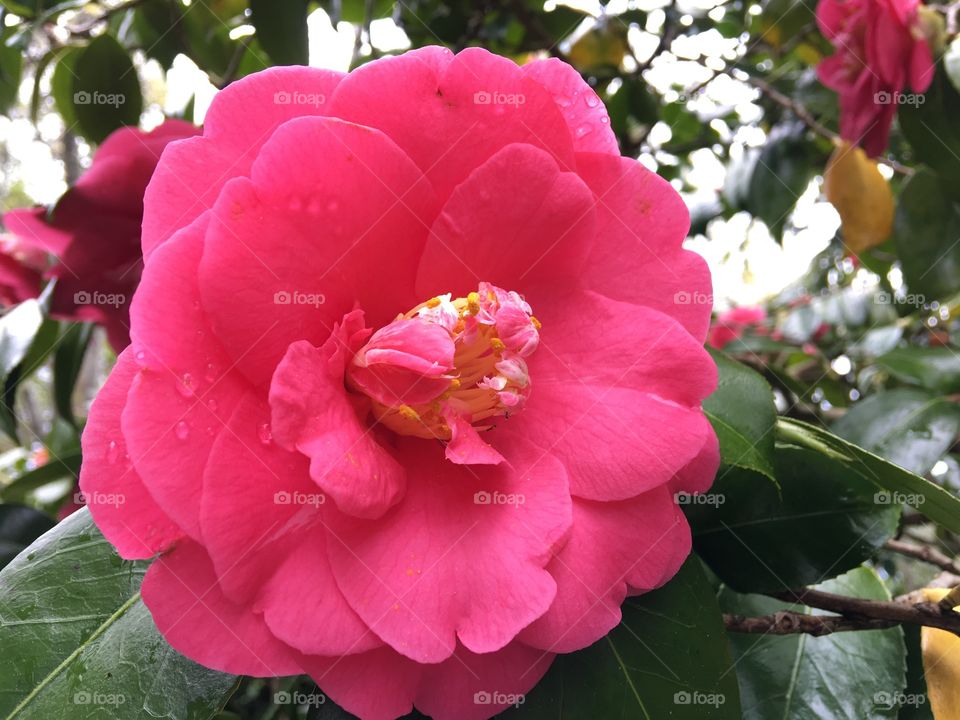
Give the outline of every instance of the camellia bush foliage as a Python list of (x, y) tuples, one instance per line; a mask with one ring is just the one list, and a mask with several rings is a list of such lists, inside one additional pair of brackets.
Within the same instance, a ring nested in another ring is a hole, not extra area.
[[(960, 329), (960, 3), (922, 4), (914, 0), (732, 0), (587, 2), (383, 0), (0, 0), (0, 211), (0, 718), (286, 719), (428, 717), (951, 720), (960, 716)], [(784, 277), (774, 290), (738, 304), (760, 272)], [(786, 266), (806, 242), (809, 268)]]

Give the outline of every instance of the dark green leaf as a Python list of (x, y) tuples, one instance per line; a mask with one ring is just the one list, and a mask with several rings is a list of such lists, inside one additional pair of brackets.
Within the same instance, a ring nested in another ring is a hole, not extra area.
[(17, 29), (13, 27), (8, 27), (0, 30), (0, 113), (6, 113), (12, 104), (16, 101), (21, 78), (23, 58), (20, 48), (13, 46), (8, 46), (7, 42)]
[(786, 219), (799, 198), (803, 194), (815, 173), (814, 161), (818, 158), (805, 138), (805, 129), (803, 125), (791, 125), (779, 126), (770, 132), (766, 143), (760, 152), (751, 174), (747, 196), (746, 209), (766, 224), (775, 238), (781, 238)]
[(960, 499), (938, 486), (870, 452), (836, 436), (825, 430), (801, 421), (782, 417), (778, 420), (777, 435), (782, 441), (815, 450), (842, 463), (883, 490), (888, 491), (885, 495), (886, 501), (896, 504), (903, 503), (911, 505), (931, 520), (954, 532), (960, 532)]
[(949, 394), (960, 392), (960, 351), (946, 347), (925, 348), (913, 347), (896, 348), (876, 359), (876, 363), (901, 381), (928, 389), (940, 394)]
[[(883, 630), (837, 633), (820, 637), (797, 634), (783, 636), (730, 633), (740, 686), (744, 720), (767, 720), (771, 718), (788, 718), (792, 720), (877, 720), (897, 718), (897, 701), (905, 686), (906, 651), (901, 627)], [(889, 593), (873, 570), (861, 567), (817, 586), (820, 590), (855, 597), (889, 601)], [(823, 613), (758, 595), (739, 595), (724, 588), (720, 595), (720, 604), (724, 612), (745, 616), (764, 616), (788, 609), (809, 614)]]
[(219, 710), (235, 685), (234, 677), (205, 669), (174, 652), (157, 631), (137, 592), (147, 563), (122, 561), (95, 528), (86, 508), (66, 519), (24, 551), (0, 573), (0, 642), (4, 655), (5, 671), (0, 674), (0, 716), (23, 720), (45, 720), (62, 717), (78, 720), (109, 717), (114, 720), (160, 717), (175, 720), (207, 720)]
[(308, 61), (307, 0), (288, 0), (279, 3), (274, 0), (250, 0), (251, 19), (260, 45), (276, 65), (306, 65)]
[(691, 555), (674, 579), (662, 588), (625, 602), (622, 623), (607, 636), (585, 650), (557, 658), (547, 675), (531, 693), (518, 711), (512, 710), (504, 714), (505, 718), (564, 720), (599, 718), (606, 720), (659, 720), (666, 717), (675, 720), (740, 720), (740, 710), (736, 679), (715, 595), (697, 558)]
[(960, 207), (950, 196), (944, 180), (929, 170), (921, 168), (905, 184), (898, 201), (894, 225), (894, 241), (910, 294), (925, 295), (924, 301), (943, 299), (960, 288)]
[(100, 142), (115, 130), (123, 126), (138, 125), (142, 108), (142, 97), (137, 73), (127, 52), (112, 36), (104, 34), (93, 39), (77, 56), (72, 68), (73, 74), (70, 101), (78, 127), (84, 136), (94, 142)]
[(954, 121), (960, 114), (960, 93), (951, 84), (944, 69), (940, 66), (930, 87), (923, 96), (923, 102), (900, 104), (898, 114), (901, 129), (909, 141), (918, 160), (932, 167), (940, 177), (945, 191), (960, 199), (960, 126)]
[(720, 444), (722, 462), (726, 465), (747, 468), (775, 480), (773, 461), (776, 412), (771, 389), (764, 379), (756, 372), (715, 349), (709, 350), (718, 367), (719, 379), (717, 390), (703, 402), (703, 407), (717, 434)]
[(776, 448), (776, 476), (780, 488), (753, 472), (736, 468), (722, 471), (704, 501), (685, 506), (693, 528), (695, 548), (718, 576), (737, 590), (747, 592), (779, 591), (822, 581), (863, 563), (894, 533), (899, 516), (899, 505), (879, 501), (877, 487), (843, 464), (823, 454), (793, 447)]
[(67, 47), (58, 55), (51, 81), (51, 93), (54, 99), (55, 105), (66, 126), (72, 128), (77, 122), (74, 109), (73, 86), (76, 75), (75, 68), (76, 61), (82, 53), (83, 47)]
[(72, 405), (73, 390), (82, 365), (83, 359), (92, 336), (94, 327), (91, 323), (73, 323), (64, 332), (56, 352), (54, 360), (54, 397), (57, 410), (61, 417), (74, 424)]
[(918, 475), (925, 475), (952, 447), (960, 431), (960, 406), (919, 390), (907, 389), (897, 389), (871, 396), (855, 405), (831, 428), (837, 435), (879, 455)]
[(28, 494), (52, 482), (66, 478), (78, 478), (81, 464), (81, 456), (79, 452), (53, 457), (46, 463), (17, 477), (0, 490), (0, 497), (4, 502), (24, 500)]

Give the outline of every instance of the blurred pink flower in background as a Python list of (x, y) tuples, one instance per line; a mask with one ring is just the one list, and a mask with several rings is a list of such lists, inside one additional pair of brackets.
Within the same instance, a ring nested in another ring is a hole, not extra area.
[(834, 45), (835, 53), (820, 63), (818, 73), (823, 84), (839, 93), (840, 99), (842, 137), (863, 147), (870, 156), (880, 155), (887, 147), (890, 128), (899, 105), (910, 98), (902, 98), (902, 93), (909, 89), (918, 94), (926, 91), (932, 81), (935, 69), (930, 46), (925, 36), (919, 12), (920, 0), (820, 0), (817, 7), (817, 20), (821, 31)]
[(766, 329), (761, 326), (767, 318), (767, 314), (763, 307), (753, 306), (751, 307), (736, 307), (719, 314), (711, 326), (708, 334), (707, 343), (714, 348), (721, 349), (730, 343), (742, 337), (747, 330), (753, 330), (755, 334), (766, 335)]
[[(9, 211), (3, 215), (3, 224), (14, 237), (0, 246), (0, 290), (4, 304), (14, 304), (39, 294), (41, 277), (58, 279), (52, 300), (51, 312), (55, 317), (96, 322), (106, 327), (111, 344), (119, 353), (129, 342), (129, 305), (142, 273), (140, 232), (143, 210), (143, 195), (163, 150), (169, 142), (197, 134), (200, 130), (188, 122), (168, 120), (149, 133), (129, 126), (115, 131), (97, 149), (91, 166), (74, 186), (63, 195), (51, 211), (44, 207)], [(47, 260), (47, 252), (55, 257), (52, 262)]]

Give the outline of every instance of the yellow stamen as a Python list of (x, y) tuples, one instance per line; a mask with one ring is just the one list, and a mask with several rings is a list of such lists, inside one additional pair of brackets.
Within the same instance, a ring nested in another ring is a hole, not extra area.
[(441, 304), (441, 299), (438, 297), (433, 297), (425, 303), (427, 308), (433, 309)]
[(410, 406), (405, 404), (398, 406), (397, 411), (400, 415), (406, 419), (419, 421), (420, 417), (419, 413)]
[(538, 331), (542, 328), (542, 324), (536, 317), (531, 315), (530, 320), (533, 325)]
[(467, 298), (467, 302), (468, 310), (471, 315), (475, 315), (479, 314), (480, 309), (479, 298), (479, 294), (475, 291), (468, 294)]
[(505, 348), (505, 344), (498, 338), (491, 338), (490, 343), (491, 347), (497, 352), (502, 352)]

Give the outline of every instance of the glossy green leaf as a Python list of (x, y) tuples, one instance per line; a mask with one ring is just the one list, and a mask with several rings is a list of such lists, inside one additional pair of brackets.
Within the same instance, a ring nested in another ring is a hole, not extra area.
[(780, 489), (754, 472), (733, 468), (722, 472), (703, 501), (684, 505), (693, 530), (695, 549), (722, 580), (742, 592), (774, 592), (818, 582), (857, 566), (875, 553), (895, 531), (901, 508), (878, 494), (878, 488), (842, 463), (815, 451), (783, 446), (776, 450), (776, 475)]
[(583, 651), (558, 657), (544, 679), (529, 693), (519, 710), (509, 710), (502, 717), (519, 719), (580, 720), (584, 718), (603, 718), (607, 720), (740, 720), (737, 684), (716, 598), (697, 557), (691, 556), (674, 579), (662, 588), (625, 602), (622, 623), (607, 636)]
[(717, 350), (710, 349), (711, 356), (717, 364), (719, 373), (718, 387), (714, 393), (704, 401), (703, 407), (719, 439), (722, 462), (726, 465), (750, 469), (771, 479), (775, 478), (773, 463), (776, 410), (771, 389), (767, 383), (758, 373)]
[(54, 398), (57, 411), (61, 417), (71, 423), (74, 422), (72, 403), (73, 390), (80, 372), (83, 360), (93, 334), (94, 326), (89, 323), (74, 323), (65, 329), (58, 345), (54, 359)]
[(74, 514), (39, 539), (0, 572), (0, 641), (6, 669), (0, 675), (0, 717), (21, 720), (46, 720), (63, 717), (78, 720), (109, 717), (113, 720), (164, 718), (171, 720), (207, 720), (220, 709), (234, 687), (234, 677), (202, 668), (173, 651), (157, 631), (137, 592), (147, 563), (122, 561), (94, 526), (86, 508)]
[(928, 169), (920, 168), (906, 183), (899, 197), (894, 225), (894, 240), (908, 289), (911, 294), (924, 296), (923, 300), (927, 302), (943, 298), (960, 289), (960, 206), (950, 194), (944, 180)]
[(308, 64), (307, 0), (288, 0), (278, 3), (273, 0), (250, 0), (251, 19), (260, 45), (266, 52), (274, 63), (279, 65)]
[(104, 34), (93, 39), (76, 57), (71, 69), (73, 75), (69, 102), (81, 133), (93, 142), (100, 142), (115, 130), (123, 126), (138, 125), (143, 103), (138, 76), (128, 53), (112, 36)]
[(877, 364), (902, 381), (925, 388), (940, 394), (950, 394), (960, 391), (960, 351), (947, 347), (926, 348), (914, 347), (905, 347), (892, 350), (877, 359)]
[[(742, 701), (744, 720), (769, 720), (773, 718), (795, 720), (880, 720), (896, 718), (905, 686), (906, 652), (901, 627), (891, 629), (837, 633), (819, 637), (797, 634), (781, 636), (729, 633), (735, 657)], [(849, 596), (888, 601), (890, 594), (873, 570), (861, 567), (817, 586), (820, 590)], [(787, 609), (805, 613), (826, 614), (758, 595), (739, 595), (725, 588), (720, 595), (720, 605), (724, 612), (746, 616), (763, 616)]]
[(8, 41), (17, 28), (10, 27), (0, 30), (0, 113), (6, 113), (12, 104), (16, 101), (21, 78), (23, 58), (20, 48), (7, 45)]
[(960, 431), (960, 406), (920, 390), (896, 389), (869, 397), (853, 406), (832, 428), (837, 435), (861, 447), (871, 451), (918, 475), (925, 475), (952, 447)]
[(750, 178), (746, 201), (746, 209), (766, 224), (775, 238), (781, 238), (787, 217), (815, 174), (814, 162), (817, 156), (805, 138), (805, 127), (801, 125), (786, 125), (775, 128), (769, 135), (757, 158)]
[(785, 442), (814, 450), (843, 464), (887, 493), (883, 496), (886, 502), (911, 505), (931, 520), (954, 532), (960, 532), (960, 499), (933, 483), (823, 429), (797, 420), (783, 417), (778, 420), (777, 430), (779, 439)]
[(924, 95), (923, 103), (903, 103), (899, 105), (898, 116), (901, 128), (909, 141), (918, 160), (933, 168), (940, 177), (943, 189), (955, 198), (960, 199), (960, 126), (954, 121), (960, 114), (960, 93), (950, 82), (944, 69), (940, 66), (931, 85)]

